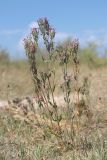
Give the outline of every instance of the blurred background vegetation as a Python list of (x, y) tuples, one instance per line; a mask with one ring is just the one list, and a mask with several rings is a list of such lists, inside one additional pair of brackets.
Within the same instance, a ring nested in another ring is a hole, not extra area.
[[(9, 56), (11, 55), (6, 49), (0, 48), (0, 99), (6, 99), (18, 97), (20, 96), (21, 97), (29, 95), (32, 95), (34, 92), (33, 85), (31, 77), (31, 74), (29, 70), (29, 65), (27, 61), (27, 59), (13, 59)], [(94, 69), (95, 73), (98, 69), (105, 69), (107, 65), (107, 57), (106, 53), (107, 50), (103, 51), (103, 55), (102, 52), (102, 51), (98, 49), (98, 46), (94, 43), (90, 43), (86, 46), (84, 47), (79, 49), (79, 55), (80, 65), (81, 69), (80, 69), (82, 74), (79, 76), (82, 76), (84, 72), (85, 75), (90, 74)], [(46, 50), (43, 48), (39, 48), (38, 50), (37, 57), (37, 61), (39, 65), (39, 67), (44, 67), (41, 59), (42, 55), (44, 55), (46, 54)], [(66, 40), (57, 44), (58, 45), (63, 45), (69, 42), (69, 39)], [(60, 75), (60, 70), (57, 65), (57, 67), (56, 67), (59, 73)], [(72, 68), (72, 62), (70, 67), (69, 65), (70, 68)], [(88, 73), (87, 71), (88, 68)]]
[[(79, 54), (80, 64), (87, 65), (89, 67), (101, 67), (107, 65), (107, 49), (103, 50), (100, 50), (96, 43), (92, 42), (91, 42), (86, 45), (86, 46), (79, 49)], [(19, 67), (24, 67), (25, 64), (26, 66), (26, 59), (18, 59), (18, 56), (17, 59), (11, 59), (13, 58), (9, 56), (12, 55), (5, 49), (0, 48), (0, 65), (13, 65), (13, 63), (15, 68), (15, 66), (21, 68)], [(40, 60), (41, 55), (42, 55), (46, 54), (46, 50), (43, 48), (39, 48), (38, 51), (37, 58), (39, 62)], [(70, 39), (67, 39), (62, 42), (58, 42), (57, 46), (58, 45), (64, 45), (70, 41)]]

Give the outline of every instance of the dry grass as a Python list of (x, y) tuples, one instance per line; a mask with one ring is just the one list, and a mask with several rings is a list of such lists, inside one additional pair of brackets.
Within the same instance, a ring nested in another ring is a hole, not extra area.
[[(93, 111), (93, 117), (89, 125), (88, 130), (84, 125), (84, 129), (81, 133), (82, 137), (83, 136), (88, 138), (84, 140), (84, 148), (73, 150), (65, 150), (60, 144), (59, 148), (53, 135), (49, 134), (45, 137), (41, 129), (37, 129), (37, 121), (36, 121), (38, 117), (35, 118), (33, 114), (29, 113), (29, 115), (25, 116), (22, 111), (13, 109), (15, 111), (7, 110), (0, 110), (0, 159), (3, 160), (34, 160), (56, 159), (65, 160), (72, 160), (70, 159), (77, 160), (81, 159), (84, 160), (106, 160), (107, 158), (107, 134), (106, 136), (107, 130), (107, 73), (106, 68), (90, 69), (85, 66), (81, 66), (80, 72), (81, 80), (83, 76), (89, 76), (91, 84), (90, 93), (91, 107)], [(17, 66), (13, 64), (9, 66), (0, 66), (1, 83), (0, 84), (0, 99), (5, 99), (3, 100), (11, 99), (15, 97), (24, 97), (27, 95), (33, 95), (33, 86), (32, 81), (30, 77), (30, 73), (28, 71), (28, 65)], [(65, 124), (65, 122), (62, 122), (62, 126), (64, 129), (65, 125), (69, 128), (69, 124)], [(41, 118), (41, 124), (46, 125), (45, 123)], [(57, 91), (57, 96), (61, 93)], [(59, 71), (58, 75), (61, 72)]]
[(11, 99), (17, 97), (22, 97), (27, 95), (31, 95), (33, 92), (33, 86), (29, 71), (28, 65), (26, 63), (20, 64), (21, 63), (17, 64), (19, 63), (13, 64), (15, 63), (11, 63), (7, 65), (3, 64), (5, 65), (0, 65), (0, 73), (1, 77), (0, 82), (0, 99), (4, 100), (9, 99)]

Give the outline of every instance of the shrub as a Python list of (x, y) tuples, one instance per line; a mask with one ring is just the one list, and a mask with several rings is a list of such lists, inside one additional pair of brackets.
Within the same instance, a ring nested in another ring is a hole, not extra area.
[[(88, 79), (86, 76), (81, 87), (79, 84), (79, 65), (78, 52), (79, 44), (78, 39), (75, 39), (62, 46), (63, 45), (54, 46), (55, 30), (50, 25), (46, 18), (41, 18), (37, 21), (39, 28), (33, 28), (31, 32), (30, 36), (24, 39), (24, 45), (30, 66), (30, 70), (32, 74), (32, 78), (34, 83), (36, 100), (40, 109), (40, 117), (36, 116), (38, 123), (39, 128), (41, 128), (43, 132), (44, 138), (47, 136), (49, 137), (52, 136), (56, 137), (58, 144), (62, 148), (71, 149), (79, 145), (78, 139), (82, 124), (80, 120), (82, 116), (86, 116), (87, 120), (91, 118), (91, 112), (89, 108), (89, 84)], [(39, 45), (38, 40), (41, 34), (48, 53), (47, 55), (41, 55), (41, 59), (43, 64), (44, 64), (44, 68), (41, 68), (38, 63), (36, 58), (37, 56), (37, 50)], [(63, 95), (64, 105), (59, 104), (55, 97), (56, 89), (60, 90)], [(55, 66), (56, 61), (57, 62), (61, 71), (61, 75), (57, 75), (62, 79), (62, 83), (60, 80), (56, 81), (57, 66)], [(70, 72), (68, 67), (69, 63), (73, 64), (72, 68)], [(75, 102), (70, 98), (74, 95)]]
[(1, 49), (0, 52), (0, 63), (7, 63), (11, 60), (10, 59), (8, 52), (4, 49)]

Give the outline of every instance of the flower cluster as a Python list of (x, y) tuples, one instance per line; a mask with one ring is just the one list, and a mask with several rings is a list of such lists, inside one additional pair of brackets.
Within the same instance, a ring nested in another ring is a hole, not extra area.
[(30, 55), (28, 54), (34, 54), (35, 53), (37, 48), (36, 47), (35, 43), (32, 41), (31, 37), (26, 37), (28, 38), (24, 38), (23, 42), (24, 40), (24, 47), (26, 51), (26, 54)]
[(53, 40), (55, 36), (55, 29), (50, 26), (48, 21), (47, 18), (40, 18), (38, 21), (39, 28), (42, 36), (43, 36), (44, 43), (48, 52), (50, 53), (54, 48), (53, 46), (54, 46)]
[(73, 59), (74, 63), (78, 63), (78, 57), (77, 59), (78, 56), (77, 55), (79, 46), (79, 42), (78, 39), (74, 39), (73, 41), (69, 41), (64, 44), (60, 45), (59, 44), (56, 48), (56, 52), (57, 52), (59, 56), (60, 64), (65, 64), (69, 62), (70, 58)]
[(49, 35), (49, 32), (50, 26), (48, 21), (47, 18), (41, 18), (38, 20), (38, 24), (40, 28), (41, 32), (46, 34)]
[(39, 28), (32, 28), (31, 33), (31, 34), (33, 37), (33, 38), (36, 42), (37, 43), (38, 42), (39, 32)]
[(69, 47), (71, 51), (73, 62), (77, 65), (79, 62), (78, 57), (77, 53), (78, 55), (79, 43), (78, 39), (73, 39), (75, 40), (71, 41), (71, 44), (70, 42)]

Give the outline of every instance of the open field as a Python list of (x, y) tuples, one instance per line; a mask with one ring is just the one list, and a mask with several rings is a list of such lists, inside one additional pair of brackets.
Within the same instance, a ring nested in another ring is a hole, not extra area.
[(107, 16), (107, 1), (85, 1), (81, 2), (71, 1), (58, 1), (54, 0), (51, 4), (47, 1), (29, 1), (23, 0), (9, 1), (1, 0), (0, 3), (0, 160), (107, 160), (107, 21), (105, 20)]
[[(0, 112), (0, 160), (21, 160), (19, 159), (27, 160), (43, 160), (47, 159), (52, 160), (50, 159), (70, 160), (72, 159), (77, 160), (81, 159), (83, 160), (87, 159), (91, 160), (95, 159), (96, 160), (107, 160), (107, 134), (106, 136), (107, 130), (107, 71), (105, 67), (97, 68), (91, 68), (91, 69), (86, 66), (81, 65), (80, 70), (80, 84), (83, 76), (88, 76), (91, 83), (90, 86), (90, 105), (93, 115), (87, 127), (83, 130), (82, 136), (85, 137), (84, 142), (84, 148), (73, 150), (61, 148), (61, 146), (58, 147), (56, 139), (52, 136), (48, 135), (44, 138), (43, 134), (41, 129), (37, 129), (35, 122), (34, 114), (27, 113), (29, 115), (24, 115), (22, 111), (15, 108), (11, 109), (11, 107), (7, 109), (1, 109)], [(31, 78), (28, 64), (13, 64), (7, 65), (1, 65), (0, 68), (1, 81), (0, 86), (0, 100), (9, 100), (13, 99), (17, 97), (19, 98), (23, 98), (27, 96), (34, 96), (33, 85)], [(60, 94), (60, 91), (57, 91), (56, 94), (59, 104), (62, 102)], [(72, 66), (68, 69), (72, 71)], [(57, 74), (60, 75), (60, 69)], [(56, 81), (59, 81), (58, 75)], [(42, 118), (41, 121), (42, 123)]]

